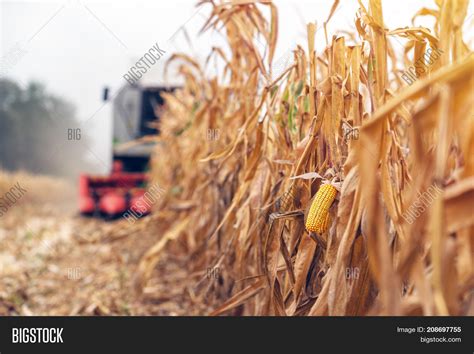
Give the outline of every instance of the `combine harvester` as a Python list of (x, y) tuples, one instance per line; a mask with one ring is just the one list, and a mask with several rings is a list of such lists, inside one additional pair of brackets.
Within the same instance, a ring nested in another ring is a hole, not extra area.
[[(79, 209), (81, 214), (85, 216), (99, 216), (107, 219), (111, 219), (121, 216), (127, 211), (140, 216), (149, 214), (151, 206), (147, 203), (143, 203), (142, 198), (145, 193), (148, 180), (147, 170), (154, 143), (147, 136), (155, 135), (159, 133), (156, 127), (159, 109), (164, 103), (160, 93), (173, 91), (175, 87), (145, 87), (138, 85), (127, 85), (122, 88), (113, 100), (113, 161), (111, 174), (104, 176), (97, 176), (85, 174), (81, 174), (79, 178)], [(107, 87), (104, 91), (104, 101), (108, 101), (108, 90)]]

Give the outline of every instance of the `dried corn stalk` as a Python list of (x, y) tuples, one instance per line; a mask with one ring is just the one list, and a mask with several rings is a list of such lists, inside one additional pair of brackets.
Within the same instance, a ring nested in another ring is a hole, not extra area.
[[(163, 234), (157, 235), (158, 243), (142, 258), (137, 286), (144, 286), (163, 250), (188, 257), (189, 272), (201, 274), (200, 281), (190, 280), (194, 301), (206, 301), (216, 309), (212, 314), (279, 315), (353, 315), (382, 314), (401, 315), (474, 314), (473, 292), (474, 284), (473, 256), (474, 240), (474, 96), (474, 56), (461, 37), (468, 2), (459, 0), (437, 0), (434, 9), (422, 9), (415, 16), (433, 16), (436, 22), (433, 29), (414, 27), (391, 29), (385, 28), (381, 0), (369, 0), (367, 8), (361, 1), (355, 24), (358, 36), (334, 35), (324, 52), (316, 53), (314, 45), (316, 26), (308, 24), (308, 53), (300, 46), (293, 49), (293, 63), (273, 82), (269, 82), (277, 37), (277, 9), (271, 2), (200, 2), (212, 6), (212, 12), (203, 30), (220, 29), (227, 39), (228, 48), (214, 48), (211, 54), (224, 62), (225, 69), (218, 77), (205, 77), (203, 69), (190, 57), (175, 55), (186, 83), (182, 89), (166, 97), (167, 108), (162, 116), (160, 142), (154, 161), (154, 178), (169, 191), (156, 210)], [(341, 186), (339, 195), (326, 212), (330, 221), (326, 237), (313, 237), (305, 230), (304, 216), (324, 179), (330, 179)], [(408, 86), (400, 77), (429, 48), (439, 48), (440, 57)], [(397, 56), (392, 45), (395, 36), (408, 40), (402, 59)], [(206, 279), (205, 274), (210, 267), (220, 270), (218, 279)], [(269, 44), (264, 54), (258, 50), (257, 37)]]

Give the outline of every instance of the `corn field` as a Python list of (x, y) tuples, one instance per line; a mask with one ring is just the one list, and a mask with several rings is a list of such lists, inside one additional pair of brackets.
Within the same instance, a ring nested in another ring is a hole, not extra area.
[[(226, 39), (226, 47), (212, 47), (204, 64), (184, 54), (174, 54), (168, 61), (176, 65), (186, 84), (174, 93), (166, 94), (166, 106), (160, 117), (158, 143), (152, 162), (153, 179), (167, 190), (147, 224), (154, 223), (160, 231), (155, 243), (141, 259), (135, 285), (141, 292), (153, 276), (153, 270), (165, 252), (184, 258), (193, 301), (207, 304), (210, 315), (344, 316), (383, 315), (474, 315), (474, 57), (462, 34), (464, 25), (472, 26), (472, 19), (466, 19), (468, 0), (435, 0), (431, 8), (421, 8), (412, 18), (432, 17), (434, 28), (416, 27), (386, 28), (381, 0), (360, 1), (352, 33), (327, 33), (327, 25), (340, 3), (336, 0), (326, 21), (319, 27), (313, 23), (307, 24), (307, 45), (293, 47), (289, 66), (276, 76), (272, 71), (278, 37), (278, 8), (270, 1), (202, 1), (197, 5), (212, 9), (202, 31), (219, 31)], [(323, 51), (315, 50), (316, 31), (324, 31), (326, 42)], [(206, 73), (206, 66), (217, 60), (223, 67), (216, 76)], [(403, 52), (398, 54), (393, 41), (406, 43)], [(265, 51), (260, 51), (256, 41), (265, 42)], [(210, 269), (219, 276), (206, 279)], [(218, 138), (209, 139), (209, 132), (218, 132)]]

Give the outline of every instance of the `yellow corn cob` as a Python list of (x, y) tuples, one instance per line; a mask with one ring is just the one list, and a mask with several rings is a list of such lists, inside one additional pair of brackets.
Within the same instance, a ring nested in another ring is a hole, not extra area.
[(318, 228), (321, 230), (317, 232), (322, 233), (327, 230), (327, 229), (329, 225), (329, 221), (330, 217), (329, 216), (329, 212), (328, 212), (323, 220), (323, 221), (320, 227)]
[(320, 234), (326, 231), (329, 225), (329, 209), (336, 196), (337, 192), (336, 188), (329, 184), (324, 184), (319, 188), (313, 201), (310, 208), (306, 221), (306, 229), (310, 232), (315, 232)]

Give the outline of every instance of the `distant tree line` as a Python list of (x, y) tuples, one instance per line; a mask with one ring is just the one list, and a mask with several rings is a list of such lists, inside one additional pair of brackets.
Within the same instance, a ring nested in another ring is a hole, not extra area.
[(75, 117), (75, 109), (73, 105), (63, 99), (49, 93), (42, 84), (32, 82), (25, 88), (10, 80), (0, 79), (0, 168), (8, 170), (24, 170), (36, 173), (66, 176), (73, 176), (83, 169), (88, 170), (94, 168), (84, 161), (85, 150), (84, 146), (88, 145), (87, 138), (84, 133), (71, 135), (71, 130), (77, 133), (79, 124)]

